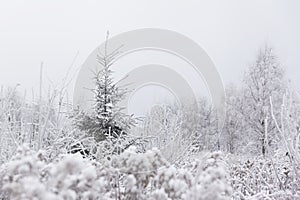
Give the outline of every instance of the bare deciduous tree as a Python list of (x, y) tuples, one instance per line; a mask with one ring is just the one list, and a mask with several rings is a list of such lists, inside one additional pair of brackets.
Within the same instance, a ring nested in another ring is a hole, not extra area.
[(244, 103), (247, 105), (243, 108), (242, 112), (247, 124), (252, 130), (256, 134), (251, 137), (261, 142), (257, 146), (260, 147), (260, 151), (264, 156), (266, 153), (267, 146), (271, 145), (275, 138), (274, 132), (275, 128), (274, 123), (270, 119), (270, 104), (269, 99), (271, 96), (274, 101), (274, 106), (276, 111), (280, 107), (280, 103), (284, 92), (286, 87), (284, 77), (284, 71), (279, 62), (272, 48), (267, 46), (260, 50), (255, 62), (253, 65), (251, 65), (245, 75), (244, 81), (245, 85), (244, 94)]

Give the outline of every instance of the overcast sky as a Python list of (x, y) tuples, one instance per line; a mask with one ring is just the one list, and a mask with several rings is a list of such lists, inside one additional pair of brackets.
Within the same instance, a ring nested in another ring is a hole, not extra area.
[(253, 61), (259, 47), (267, 43), (273, 45), (287, 71), (287, 75), (291, 78), (295, 86), (300, 90), (300, 1), (251, 0), (247, 1), (227, 1), (223, 0), (217, 1), (181, 0), (121, 0), (117, 1), (113, 0), (108, 1), (76, 0), (65, 1), (59, 0), (44, 1), (38, 0), (9, 0), (0, 2), (0, 85), (11, 85), (19, 83), (23, 89), (38, 88), (40, 62), (44, 61), (45, 74), (56, 83), (65, 75), (75, 56), (77, 55), (72, 71), (78, 68), (88, 56), (105, 38), (106, 30), (109, 30), (112, 36), (130, 30), (149, 27), (168, 29), (184, 34), (202, 46), (213, 60), (225, 83), (234, 82), (239, 82), (247, 65)]

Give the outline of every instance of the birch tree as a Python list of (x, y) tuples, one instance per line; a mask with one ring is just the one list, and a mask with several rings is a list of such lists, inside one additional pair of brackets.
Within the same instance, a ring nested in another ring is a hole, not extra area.
[(284, 71), (279, 62), (277, 57), (274, 53), (273, 49), (268, 46), (263, 47), (265, 48), (260, 49), (255, 62), (251, 65), (245, 75), (244, 81), (245, 85), (244, 92), (244, 102), (246, 105), (242, 112), (248, 126), (252, 129), (253, 137), (254, 139), (259, 141), (258, 146), (260, 152), (265, 155), (267, 150), (267, 146), (271, 145), (274, 140), (274, 134), (275, 126), (271, 119), (270, 110), (270, 104), (269, 100), (272, 96), (274, 107), (277, 108), (280, 106), (281, 99), (286, 87), (285, 82)]

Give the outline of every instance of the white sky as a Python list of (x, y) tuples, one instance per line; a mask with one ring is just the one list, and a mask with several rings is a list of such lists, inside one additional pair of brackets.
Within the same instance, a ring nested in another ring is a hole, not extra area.
[(187, 1), (179, 0), (112, 0), (108, 1), (76, 0), (53, 0), (49, 1), (33, 0), (0, 0), (0, 85), (12, 85), (20, 82), (22, 89), (38, 88), (40, 61), (44, 62), (45, 72), (50, 79), (57, 83), (66, 73), (75, 56), (79, 52), (72, 71), (79, 67), (93, 50), (103, 41), (107, 30), (113, 35), (135, 29), (148, 27), (170, 29), (186, 35), (198, 43), (204, 48), (215, 63), (225, 83), (240, 81), (247, 64), (251, 63), (255, 57), (258, 48), (267, 42), (274, 46), (290, 77), (298, 89), (300, 89), (300, 33), (300, 1), (252, 0), (247, 1), (233, 0), (206, 1), (192, 0)]

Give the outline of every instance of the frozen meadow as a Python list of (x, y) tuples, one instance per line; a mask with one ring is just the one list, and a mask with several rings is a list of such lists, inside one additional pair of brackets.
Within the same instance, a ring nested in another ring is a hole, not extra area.
[[(50, 91), (41, 98), (28, 101), (17, 88), (2, 87), (0, 93), (0, 199), (78, 200), (82, 199), (149, 200), (176, 200), (263, 199), (300, 199), (300, 101), (298, 92), (291, 88), (284, 71), (273, 49), (267, 46), (259, 51), (253, 62), (245, 73), (243, 82), (239, 86), (233, 85), (226, 86), (226, 115), (224, 127), (220, 129), (218, 116), (216, 111), (207, 99), (198, 99), (197, 105), (200, 109), (195, 109), (195, 102), (187, 101), (185, 105), (166, 105), (159, 107), (142, 119), (137, 119), (133, 116), (124, 114), (118, 104), (127, 93), (126, 88), (117, 86), (111, 77), (112, 72), (109, 68), (114, 61), (114, 55), (105, 53), (97, 58), (104, 69), (95, 73), (95, 89), (90, 89), (94, 94), (94, 105), (90, 113), (75, 107), (68, 101), (66, 87)], [(132, 128), (136, 126), (137, 120), (142, 120), (139, 133), (131, 133)]]

